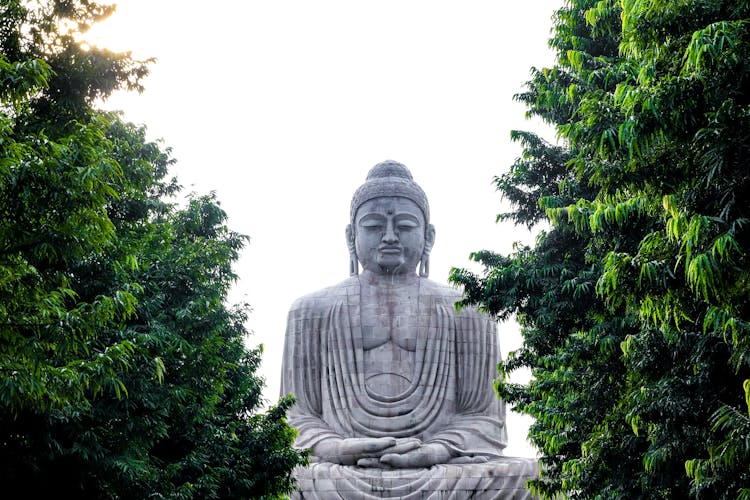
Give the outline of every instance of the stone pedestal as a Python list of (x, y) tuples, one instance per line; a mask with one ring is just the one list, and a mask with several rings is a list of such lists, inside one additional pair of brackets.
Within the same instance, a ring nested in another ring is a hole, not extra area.
[(391, 499), (418, 500), (486, 500), (527, 499), (532, 498), (525, 488), (526, 481), (537, 476), (537, 463), (536, 459), (504, 457), (480, 464), (443, 464), (428, 468), (408, 469), (377, 469), (343, 466), (327, 463), (316, 463), (297, 472), (299, 491), (291, 498), (295, 500), (368, 500)]

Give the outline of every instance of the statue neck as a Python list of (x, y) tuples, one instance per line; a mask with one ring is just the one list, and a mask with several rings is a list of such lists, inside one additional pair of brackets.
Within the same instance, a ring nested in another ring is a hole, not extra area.
[(365, 284), (373, 286), (399, 286), (416, 284), (420, 278), (415, 272), (400, 274), (380, 274), (365, 269), (360, 276), (360, 281)]

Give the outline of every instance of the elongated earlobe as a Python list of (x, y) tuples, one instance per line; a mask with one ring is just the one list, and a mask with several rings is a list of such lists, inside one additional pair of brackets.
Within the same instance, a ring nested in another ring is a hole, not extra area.
[(354, 276), (358, 275), (359, 268), (353, 231), (351, 224), (346, 226), (346, 235), (347, 243), (349, 251), (349, 270), (350, 276)]
[(430, 224), (425, 232), (425, 246), (421, 258), (419, 272), (419, 276), (425, 278), (429, 277), (429, 258), (431, 250), (434, 244), (435, 238), (435, 230), (434, 225)]
[(422, 258), (420, 262), (420, 265), (419, 276), (425, 278), (429, 277), (429, 254), (425, 253), (423, 253)]

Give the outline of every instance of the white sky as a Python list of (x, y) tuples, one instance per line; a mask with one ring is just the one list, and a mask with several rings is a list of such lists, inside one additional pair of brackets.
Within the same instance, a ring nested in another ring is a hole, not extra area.
[[(508, 253), (514, 240), (533, 241), (525, 229), (494, 222), (496, 214), (506, 209), (492, 183), (493, 177), (506, 171), (521, 151), (508, 137), (511, 129), (535, 130), (550, 138), (554, 135), (538, 123), (524, 119), (525, 108), (511, 99), (522, 90), (531, 66), (550, 66), (554, 58), (547, 46), (552, 14), (563, 0), (485, 1), (333, 0), (216, 0), (209, 2), (169, 0), (120, 0), (115, 16), (94, 28), (87, 38), (115, 50), (132, 50), (136, 58), (156, 57), (143, 95), (118, 93), (104, 107), (124, 110), (126, 120), (147, 125), (150, 139), (163, 139), (178, 161), (172, 171), (188, 193), (216, 191), (233, 229), (252, 238), (236, 268), (240, 278), (230, 299), (249, 302), (253, 309), (248, 325), (254, 332), (248, 344), (265, 346), (262, 373), (267, 381), (266, 399), (277, 400), (287, 307), (295, 298), (348, 277), (348, 255), (344, 237), (351, 197), (373, 165), (388, 158), (404, 163), (428, 195), (437, 237), (431, 260), (431, 278), (445, 283), (451, 267), (470, 267), (468, 253), (485, 248)], [(529, 418), (510, 414), (508, 455), (534, 456), (525, 439)], [(504, 354), (520, 345), (517, 325), (511, 322), (500, 325), (500, 341)]]

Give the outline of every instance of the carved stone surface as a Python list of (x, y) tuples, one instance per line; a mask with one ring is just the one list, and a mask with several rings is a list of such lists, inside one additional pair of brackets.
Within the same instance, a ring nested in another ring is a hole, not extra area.
[(351, 222), (346, 231), (351, 257), (349, 278), (340, 283), (296, 300), (289, 313), (282, 373), (282, 394), (293, 393), (299, 400), (289, 414), (289, 423), (299, 429), (296, 446), (312, 449), (313, 464), (297, 472), (300, 489), (295, 499), (452, 498), (528, 498), (524, 482), (537, 474), (536, 460), (504, 457), (501, 453), (507, 442), (504, 404), (495, 397), (492, 384), (499, 355), (495, 321), (469, 308), (456, 312), (454, 305), (461, 297), (458, 291), (427, 279), (430, 253), (435, 236), (426, 196), (404, 165), (389, 161), (376, 165), (352, 199)]

